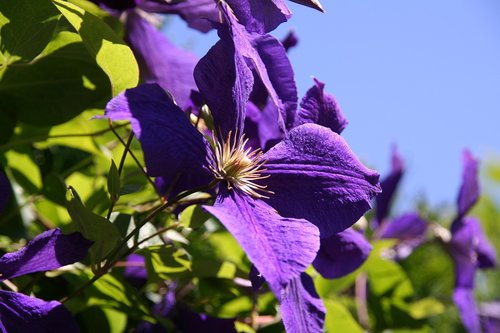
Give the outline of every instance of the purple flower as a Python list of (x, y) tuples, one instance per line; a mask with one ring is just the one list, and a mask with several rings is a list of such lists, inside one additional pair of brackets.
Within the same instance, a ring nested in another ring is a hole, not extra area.
[(453, 295), (453, 299), (457, 307), (464, 326), (469, 333), (481, 332), (479, 317), (477, 311), (473, 293), (475, 272), (480, 268), (489, 268), (496, 267), (496, 259), (494, 249), (489, 243), (482, 231), (479, 221), (475, 218), (465, 217), (467, 213), (479, 198), (479, 183), (477, 177), (478, 167), (478, 163), (467, 149), (463, 154), (463, 160), (464, 166), (462, 180), (457, 201), (457, 216), (453, 222), (451, 228), (452, 237), (448, 245), (449, 250), (455, 266), (455, 287)]
[(124, 271), (124, 278), (133, 286), (138, 289), (140, 289), (146, 284), (148, 276), (147, 271), (145, 267), (145, 260), (143, 256), (138, 254), (132, 254), (128, 256), (126, 261), (127, 265)]
[(115, 98), (107, 105), (106, 116), (112, 120), (129, 120), (143, 148), (147, 168), (150, 175), (169, 179), (169, 183), (177, 179), (176, 190), (180, 191), (218, 181), (219, 190), (214, 205), (204, 207), (219, 219), (238, 241), (250, 259), (276, 291), (279, 285), (285, 286), (302, 272), (313, 260), (319, 247), (319, 230), (322, 237), (328, 237), (352, 225), (369, 207), (370, 200), (378, 191), (378, 174), (364, 167), (357, 159), (340, 136), (325, 127), (313, 124), (305, 124), (292, 129), (285, 139), (264, 154), (246, 148), (244, 139), (232, 133), (223, 141), (214, 136), (213, 149), (206, 139), (193, 127), (180, 109), (173, 103), (159, 86), (147, 84), (126, 91)]
[[(25, 247), (15, 252), (5, 254), (0, 259), (0, 281), (13, 278), (27, 274), (55, 269), (81, 260), (85, 257), (92, 242), (87, 240), (79, 233), (65, 235), (58, 229), (53, 229), (42, 233), (29, 242)], [(71, 315), (62, 304), (56, 301), (46, 301), (36, 298), (27, 296), (20, 293), (0, 290), (0, 331), (6, 332), (79, 332), (78, 326)]]

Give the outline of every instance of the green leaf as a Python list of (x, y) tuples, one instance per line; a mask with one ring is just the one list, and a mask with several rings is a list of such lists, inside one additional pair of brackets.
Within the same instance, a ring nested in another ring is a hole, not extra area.
[(110, 221), (103, 217), (93, 213), (84, 206), (75, 190), (70, 186), (67, 192), (67, 209), (77, 229), (82, 233), (84, 237), (95, 242), (90, 249), (91, 260), (92, 264), (96, 264), (102, 261), (113, 249), (119, 239), (119, 234), (117, 228)]
[(95, 63), (86, 50), (78, 35), (74, 33), (64, 31), (57, 34), (42, 53), (36, 62), (23, 66), (10, 66), (4, 71), (0, 81), (0, 109), (5, 110), (20, 121), (29, 124), (50, 126), (65, 122), (79, 114), (84, 110), (102, 105), (109, 99), (109, 81), (104, 73)]
[(112, 91), (112, 95), (115, 96), (125, 89), (134, 87), (138, 84), (139, 78), (139, 72), (137, 63), (131, 50), (122, 39), (118, 37), (112, 29), (98, 18), (77, 6), (70, 3), (58, 0), (53, 0), (53, 2), (61, 13), (79, 33), (89, 53), (95, 58), (97, 63), (107, 75), (111, 83)]
[(120, 187), (120, 175), (114, 161), (112, 161), (108, 174), (107, 185), (108, 189), (108, 193), (109, 193), (112, 201), (115, 202), (117, 201), (119, 197)]
[(191, 205), (182, 211), (180, 215), (179, 222), (182, 226), (193, 228), (195, 229), (201, 227), (207, 220), (211, 218), (211, 215), (207, 213), (198, 205)]
[(444, 305), (437, 300), (433, 298), (428, 297), (419, 300), (412, 303), (408, 306), (408, 311), (411, 316), (415, 319), (422, 319), (438, 315), (444, 312)]
[(1, 0), (0, 5), (0, 49), (4, 56), (2, 65), (6, 66), (15, 63), (28, 62), (34, 59), (45, 47), (50, 40), (56, 27), (60, 14), (51, 2), (47, 0)]
[(6, 112), (2, 110), (0, 110), (0, 145), (5, 143), (10, 139), (14, 132), (15, 127), (17, 122), (17, 118), (13, 115)]
[(328, 333), (341, 333), (345, 332), (354, 333), (361, 333), (365, 331), (362, 328), (354, 319), (350, 313), (341, 303), (328, 299), (329, 300), (324, 300), (324, 304), (327, 311), (325, 322), (325, 327)]
[(146, 267), (151, 276), (156, 276), (160, 281), (171, 279), (172, 277), (185, 272), (191, 269), (191, 259), (188, 253), (183, 248), (176, 248), (171, 245), (161, 245), (157, 246), (152, 246), (142, 250), (139, 253), (145, 257)]

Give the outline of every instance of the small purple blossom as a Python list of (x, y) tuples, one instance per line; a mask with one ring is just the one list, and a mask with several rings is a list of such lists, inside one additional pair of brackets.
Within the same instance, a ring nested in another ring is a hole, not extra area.
[[(58, 229), (52, 229), (37, 236), (21, 249), (15, 252), (8, 253), (0, 257), (0, 281), (17, 277), (22, 275), (50, 270), (82, 260), (87, 254), (92, 242), (87, 240), (79, 233), (65, 235)], [(46, 301), (36, 298), (27, 296), (20, 293), (0, 290), (0, 331), (5, 332), (79, 332), (78, 326), (71, 315), (62, 304), (56, 301)]]
[(456, 305), (465, 328), (470, 333), (481, 333), (481, 328), (473, 291), (475, 273), (477, 269), (496, 267), (496, 258), (494, 250), (486, 238), (477, 219), (465, 216), (471, 208), (477, 201), (479, 197), (479, 183), (477, 178), (478, 166), (478, 162), (467, 149), (463, 154), (463, 171), (462, 180), (457, 201), (457, 215), (452, 224), (451, 229), (452, 238), (448, 245), (449, 251), (455, 266), (455, 287), (453, 295), (453, 299)]

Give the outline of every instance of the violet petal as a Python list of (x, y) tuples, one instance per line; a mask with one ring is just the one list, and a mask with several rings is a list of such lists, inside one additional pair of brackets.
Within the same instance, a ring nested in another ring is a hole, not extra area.
[(172, 101), (158, 84), (142, 84), (135, 88), (128, 89), (111, 100), (106, 107), (106, 116), (111, 120), (129, 120), (133, 131), (140, 141), (143, 151), (148, 174), (152, 176), (162, 176), (166, 184), (176, 183), (172, 194), (199, 186), (208, 185), (213, 178), (209, 167), (213, 160), (213, 154), (209, 144), (202, 135), (192, 126), (187, 117)]
[(198, 60), (196, 56), (192, 53), (177, 47), (170, 42), (163, 33), (153, 26), (134, 11), (130, 11), (127, 16), (126, 27), (127, 34), (126, 39), (129, 45), (133, 51), (139, 65), (142, 79), (146, 82), (153, 83), (157, 83), (166, 90), (171, 93), (177, 103), (181, 108), (185, 107), (190, 95), (192, 89), (197, 89), (193, 76), (194, 67)]
[[(222, 138), (226, 139), (231, 130), (242, 133), (243, 129), (246, 110), (246, 106), (253, 84), (253, 74), (238, 49), (236, 49), (232, 43), (227, 41), (229, 37), (225, 37), (216, 43), (198, 63), (195, 68), (194, 77), (199, 90), (204, 97), (212, 113), (217, 130)], [(221, 32), (223, 36), (227, 34), (225, 32)]]
[(449, 244), (450, 246), (450, 253), (454, 262), (455, 268), (455, 286), (461, 288), (468, 288), (472, 289), (474, 286), (474, 277), (476, 269), (478, 265), (477, 260), (476, 245), (478, 241), (477, 238), (477, 220), (473, 218), (465, 218), (464, 220), (456, 230), (452, 231), (452, 238)]
[(314, 78), (315, 85), (308, 90), (301, 102), (300, 107), (294, 126), (298, 126), (307, 123), (314, 123), (326, 127), (339, 134), (344, 130), (348, 123), (348, 122), (342, 113), (340, 107), (335, 99), (333, 95), (324, 93), (324, 83)]
[(283, 0), (226, 0), (237, 19), (246, 29), (249, 32), (254, 32), (260, 34), (264, 34), (273, 30), (282, 23), (287, 21), (291, 16), (292, 14)]
[(469, 333), (481, 333), (481, 329), (480, 325), (479, 316), (476, 307), (473, 290), (469, 288), (455, 288), (453, 295), (453, 300), (457, 308), (463, 324), (465, 329)]
[(275, 192), (266, 201), (278, 211), (281, 216), (306, 219), (319, 227), (322, 238), (328, 237), (349, 227), (357, 221), (370, 207), (370, 202), (374, 195), (380, 192), (378, 181), (378, 173), (363, 166), (348, 146), (344, 139), (329, 129), (315, 124), (304, 124), (291, 130), (286, 138), (263, 155), (263, 159), (267, 160), (263, 174), (270, 176), (265, 181), (268, 190)]
[(31, 273), (50, 270), (82, 260), (87, 254), (92, 242), (86, 239), (79, 233), (73, 233), (66, 235), (61, 233), (60, 229), (54, 229), (43, 232), (29, 242), (26, 246), (17, 251), (4, 254), (0, 259), (0, 280), (13, 278), (19, 276)]
[(286, 51), (288, 52), (289, 50), (297, 45), (299, 40), (294, 30), (291, 30), (285, 37), (281, 42)]
[(20, 332), (43, 333), (56, 333), (79, 332), (79, 328), (71, 314), (62, 304), (56, 301), (46, 301), (18, 293), (0, 290), (0, 331), (5, 332)]
[(10, 183), (8, 179), (2, 171), (0, 171), (0, 215), (2, 212), (6, 207), (9, 201), (11, 194), (11, 188)]
[(306, 220), (286, 218), (279, 216), (272, 207), (260, 200), (245, 196), (233, 191), (228, 191), (222, 186), (214, 206), (204, 206), (205, 209), (219, 219), (220, 221), (237, 240), (251, 261), (268, 282), (278, 282), (283, 284), (304, 271), (313, 260), (319, 248), (319, 233), (317, 228)]
[(143, 256), (138, 254), (132, 254), (127, 257), (126, 261), (127, 265), (124, 271), (124, 278), (133, 286), (138, 289), (142, 288), (146, 284), (148, 277), (147, 271), (145, 267), (145, 260)]
[(287, 333), (301, 333), (305, 332), (310, 333), (323, 332), (323, 328), (326, 310), (321, 299), (316, 292), (311, 277), (303, 272), (300, 276), (293, 279), (283, 286), (271, 284), (271, 288), (279, 300), (282, 318)]
[(457, 200), (458, 210), (458, 214), (459, 218), (464, 216), (476, 202), (479, 197), (479, 183), (477, 175), (478, 173), (478, 162), (472, 155), (469, 150), (464, 150), (463, 155), (463, 166), (462, 183), (459, 192)]
[(214, 26), (212, 22), (218, 22), (220, 14), (215, 2), (212, 0), (184, 0), (175, 4), (169, 4), (164, 2), (142, 1), (139, 5), (140, 8), (146, 11), (150, 12), (168, 14), (177, 14), (192, 28), (205, 33), (211, 30)]
[(390, 207), (393, 200), (394, 196), (402, 177), (404, 172), (404, 163), (402, 159), (397, 150), (396, 146), (393, 146), (392, 150), (391, 163), (391, 170), (389, 174), (380, 183), (382, 191), (376, 198), (376, 216), (378, 223), (383, 223), (383, 220), (388, 217), (390, 211)]
[(380, 233), (380, 238), (392, 238), (401, 240), (405, 240), (417, 238), (420, 238), (424, 236), (428, 225), (426, 221), (420, 217), (418, 213), (413, 212), (411, 213), (407, 213), (400, 216), (391, 221), (388, 221), (382, 225)]
[(368, 257), (372, 248), (371, 244), (367, 241), (361, 233), (352, 229), (347, 229), (330, 237), (321, 239), (321, 245), (316, 258), (313, 263), (314, 268), (325, 278), (332, 279), (344, 276), (354, 271), (361, 266)]

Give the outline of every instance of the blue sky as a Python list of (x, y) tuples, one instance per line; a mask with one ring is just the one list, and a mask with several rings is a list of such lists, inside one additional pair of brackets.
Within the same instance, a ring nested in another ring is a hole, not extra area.
[[(272, 33), (280, 39), (292, 28), (299, 36), (299, 45), (289, 53), (294, 68), (300, 97), (312, 85), (311, 75), (326, 83), (326, 91), (335, 95), (350, 123), (343, 134), (353, 150), (368, 165), (384, 174), (388, 171), (391, 144), (396, 143), (406, 162), (407, 171), (399, 197), (399, 209), (411, 207), (419, 196), (425, 194), (432, 204), (453, 203), (459, 186), (461, 169), (461, 150), (466, 147), (484, 161), (499, 157), (500, 148), (500, 2), (496, 0), (382, 0), (376, 1), (324, 0), (325, 14), (290, 3), (294, 15), (291, 20)], [(165, 32), (175, 43), (191, 49), (201, 57), (217, 39), (215, 32), (205, 35), (187, 29), (182, 21), (174, 18), (165, 28)]]

